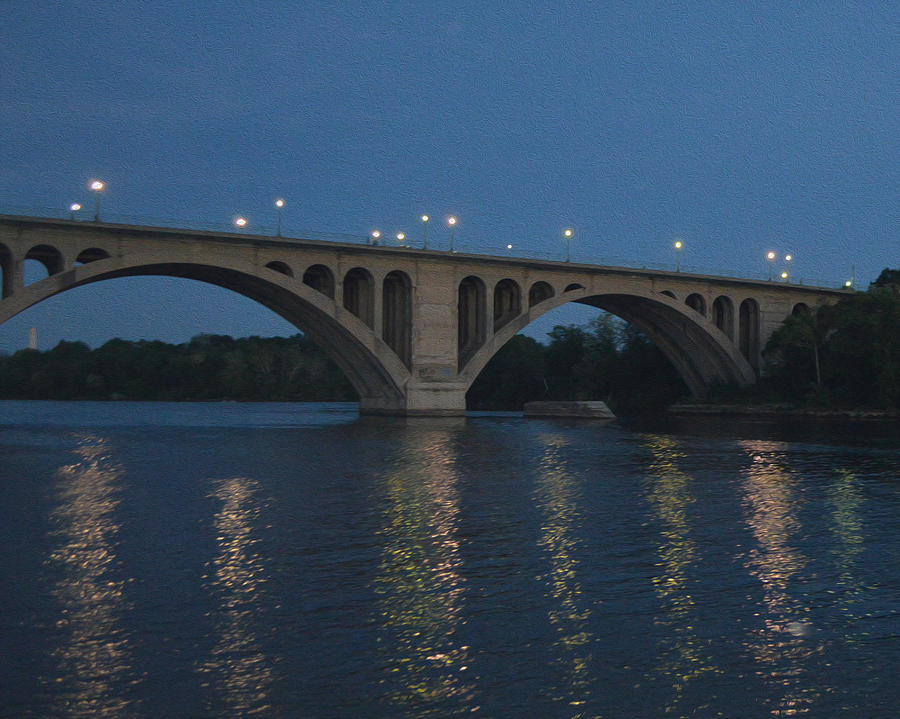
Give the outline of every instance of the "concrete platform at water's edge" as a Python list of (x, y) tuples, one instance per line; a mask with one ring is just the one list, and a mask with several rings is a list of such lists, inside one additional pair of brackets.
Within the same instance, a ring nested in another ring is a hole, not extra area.
[(617, 419), (604, 402), (600, 401), (536, 401), (525, 403), (523, 410), (525, 417), (554, 417), (579, 418), (610, 421)]

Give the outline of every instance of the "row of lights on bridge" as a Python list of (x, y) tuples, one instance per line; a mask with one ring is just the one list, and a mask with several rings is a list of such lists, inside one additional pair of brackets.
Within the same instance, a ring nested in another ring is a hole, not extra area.
[[(106, 185), (103, 181), (96, 179), (90, 181), (88, 187), (95, 195), (95, 222), (100, 220), (100, 196)], [(562, 233), (566, 246), (566, 261), (571, 262), (571, 243), (575, 232), (570, 228), (565, 228)], [(282, 212), (286, 201), (279, 197), (274, 202), (277, 212), (277, 236), (281, 238)], [(445, 219), (450, 232), (450, 242), (449, 251), (454, 253), (454, 232), (458, 219), (451, 215)], [(769, 269), (769, 280), (773, 280), (773, 267), (779, 256), (773, 249), (765, 254)], [(789, 253), (784, 255), (785, 267), (780, 274), (780, 278), (786, 282), (790, 279), (789, 267), (794, 255)], [(423, 249), (428, 249), (428, 224), (431, 218), (426, 213), (420, 217), (423, 224)], [(680, 272), (680, 255), (685, 243), (678, 237), (673, 244), (676, 256), (676, 271)], [(248, 221), (243, 215), (238, 215), (232, 221), (239, 230), (248, 227)], [(367, 242), (377, 245), (382, 237), (381, 231), (376, 229), (370, 232)], [(81, 203), (71, 203), (69, 209), (73, 220), (75, 213), (83, 209)], [(394, 235), (399, 244), (406, 245), (406, 233), (401, 231)], [(854, 283), (854, 277), (844, 282), (844, 287), (851, 288)], [(511, 254), (513, 246), (510, 242), (506, 247), (507, 253)]]
[[(95, 192), (95, 213), (94, 220), (99, 222), (100, 194), (107, 184), (100, 180), (92, 180), (88, 185), (91, 190)], [(277, 220), (276, 235), (281, 238), (282, 216), (282, 210), (285, 206), (285, 200), (279, 197), (274, 202), (277, 212)], [(446, 222), (450, 231), (450, 251), (454, 252), (454, 231), (458, 219), (453, 215), (447, 217)], [(428, 249), (428, 224), (431, 218), (426, 213), (420, 217), (423, 224), (423, 249)], [(570, 244), (574, 234), (573, 229), (567, 228), (562, 232), (567, 248), (566, 261), (570, 261)], [(233, 220), (233, 224), (239, 229), (245, 229), (250, 223), (244, 215), (236, 215)], [(369, 233), (367, 241), (377, 246), (382, 237), (381, 231), (376, 229)], [(75, 213), (83, 209), (82, 205), (76, 202), (71, 204), (69, 208), (71, 218), (74, 219)], [(405, 244), (407, 238), (405, 232), (399, 231), (395, 235), (396, 240), (401, 244)], [(508, 253), (512, 251), (512, 244), (507, 244)]]

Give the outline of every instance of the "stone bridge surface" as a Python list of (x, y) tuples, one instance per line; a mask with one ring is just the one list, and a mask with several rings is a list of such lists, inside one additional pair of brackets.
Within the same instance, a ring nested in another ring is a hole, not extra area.
[[(306, 334), (337, 362), (359, 393), (361, 413), (448, 415), (465, 413), (465, 393), (494, 353), (534, 319), (566, 303), (577, 302), (606, 310), (637, 326), (666, 354), (696, 397), (702, 397), (717, 383), (749, 384), (756, 381), (762, 366), (761, 350), (771, 333), (787, 316), (835, 301), (846, 291), (743, 279), (559, 262), (238, 234), (0, 215), (1, 323), (42, 300), (70, 289), (110, 278), (155, 275), (188, 278), (228, 288), (268, 307)], [(48, 277), (25, 285), (25, 261), (37, 260), (47, 268)], [(99, 310), (114, 313), (114, 306)]]

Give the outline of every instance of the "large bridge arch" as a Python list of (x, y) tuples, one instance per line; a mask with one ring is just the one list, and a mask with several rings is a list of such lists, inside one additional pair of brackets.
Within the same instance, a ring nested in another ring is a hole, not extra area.
[(608, 293), (591, 294), (583, 287), (560, 296), (549, 298), (502, 327), (485, 346), (475, 353), (462, 370), (461, 376), (469, 387), (496, 352), (517, 333), (543, 314), (570, 302), (590, 305), (614, 314), (637, 327), (655, 344), (672, 363), (693, 395), (697, 397), (704, 397), (714, 385), (727, 383), (748, 384), (755, 381), (755, 371), (725, 334), (711, 320), (699, 315), (693, 308), (664, 293), (631, 291), (627, 292), (612, 290)]
[(402, 407), (409, 372), (400, 359), (364, 322), (343, 307), (337, 307), (332, 299), (301, 281), (269, 267), (253, 268), (259, 272), (249, 272), (245, 266), (220, 263), (215, 265), (193, 261), (166, 261), (150, 256), (132, 257), (126, 262), (112, 257), (100, 258), (54, 274), (21, 288), (0, 302), (0, 324), (23, 311), (65, 291), (110, 279), (147, 276), (169, 276), (205, 282), (237, 293), (267, 307), (303, 332), (335, 361), (359, 394), (361, 410), (371, 409), (375, 411)]

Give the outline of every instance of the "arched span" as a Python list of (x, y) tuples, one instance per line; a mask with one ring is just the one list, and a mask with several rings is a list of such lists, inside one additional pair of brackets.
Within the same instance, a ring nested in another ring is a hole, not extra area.
[[(724, 383), (749, 384), (755, 380), (755, 373), (745, 358), (740, 355), (737, 349), (710, 320), (701, 317), (687, 305), (660, 293), (644, 294), (609, 293), (583, 297), (574, 300), (615, 314), (641, 330), (670, 360), (694, 396), (704, 397), (714, 385)], [(553, 297), (529, 313), (524, 313), (504, 327), (470, 360), (461, 374), (469, 387), (493, 355), (515, 334), (547, 311), (572, 301), (564, 297)]]
[(20, 289), (0, 303), (0, 323), (50, 297), (68, 290), (108, 279), (143, 276), (170, 276), (206, 282), (238, 293), (272, 310), (303, 332), (335, 361), (361, 396), (361, 409), (381, 409), (402, 406), (404, 386), (410, 374), (395, 354), (386, 347), (362, 321), (345, 313), (338, 319), (334, 302), (315, 290), (288, 276), (267, 271), (265, 277), (256, 275), (239, 266), (217, 266), (188, 262), (162, 262), (149, 257), (123, 264), (114, 258), (100, 259), (51, 276)]

